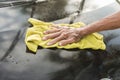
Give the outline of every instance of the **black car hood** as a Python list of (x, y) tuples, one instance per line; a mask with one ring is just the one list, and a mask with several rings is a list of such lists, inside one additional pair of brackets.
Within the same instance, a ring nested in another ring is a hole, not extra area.
[[(24, 42), (25, 32), (28, 27), (29, 27), (29, 23), (27, 21), (29, 17), (29, 14), (26, 14), (21, 12), (22, 8), (2, 8), (0, 11), (0, 19), (1, 23), (0, 28), (0, 60), (1, 58), (0, 65), (0, 80), (99, 80), (100, 77), (99, 74), (102, 73), (102, 68), (100, 68), (102, 64), (93, 64), (94, 60), (98, 60), (98, 63), (101, 62), (99, 58), (100, 55), (95, 54), (97, 53), (99, 54), (99, 51), (79, 50), (69, 51), (57, 49), (39, 49), (37, 53), (37, 54), (26, 53), (26, 46)], [(83, 13), (80, 18), (79, 16), (76, 20), (76, 22), (81, 21), (82, 21), (88, 24), (92, 22), (100, 19), (107, 15), (119, 10), (120, 8), (118, 4), (117, 3), (113, 3), (113, 4), (107, 6), (91, 12)], [(118, 40), (120, 39), (120, 29), (116, 30), (108, 31), (104, 32), (100, 32), (105, 36), (105, 40), (107, 47), (107, 51), (106, 49), (105, 54), (106, 52), (111, 55), (115, 53), (120, 53), (120, 44)], [(65, 18), (63, 19), (54, 21), (54, 23), (69, 23), (69, 18)], [(110, 69), (115, 68), (112, 66), (108, 66), (111, 68), (105, 68), (103, 69), (103, 73), (107, 73)], [(101, 54), (104, 54), (104, 51), (100, 51)], [(111, 61), (111, 58), (106, 61)], [(105, 77), (107, 74), (102, 75)], [(8, 11), (11, 10), (11, 12)], [(96, 58), (93, 57), (98, 57)], [(114, 73), (113, 76), (115, 75)]]

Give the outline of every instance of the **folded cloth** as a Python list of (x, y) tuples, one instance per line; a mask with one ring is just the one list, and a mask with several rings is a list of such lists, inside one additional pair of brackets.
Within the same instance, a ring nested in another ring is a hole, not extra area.
[[(48, 22), (44, 22), (36, 19), (30, 18), (28, 21), (34, 26), (32, 27), (27, 29), (26, 35), (25, 38), (25, 42), (27, 46), (30, 51), (35, 52), (37, 51), (38, 46), (45, 48), (57, 48), (72, 49), (76, 48), (81, 49), (92, 49), (96, 50), (100, 49), (101, 50), (105, 50), (106, 47), (103, 41), (103, 35), (102, 35), (98, 33), (93, 33), (85, 37), (78, 42), (76, 43), (68, 44), (64, 46), (59, 46), (58, 43), (54, 44), (55, 45), (48, 46), (46, 45), (48, 41), (52, 40), (50, 39), (46, 41), (43, 41), (42, 38), (44, 36), (43, 32), (52, 28), (49, 27), (55, 24)], [(63, 26), (67, 26), (76, 28), (82, 26), (86, 25), (85, 24), (81, 22), (76, 22), (78, 23), (68, 24), (57, 24)]]

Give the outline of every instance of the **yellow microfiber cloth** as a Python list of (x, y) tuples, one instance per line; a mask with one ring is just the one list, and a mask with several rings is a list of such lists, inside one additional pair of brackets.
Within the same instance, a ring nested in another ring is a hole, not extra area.
[[(26, 35), (25, 38), (25, 42), (27, 46), (30, 51), (35, 52), (37, 51), (38, 46), (40, 46), (44, 48), (52, 48), (56, 47), (57, 48), (72, 49), (76, 48), (81, 49), (90, 49), (99, 50), (97, 49), (105, 50), (106, 47), (103, 41), (103, 35), (102, 35), (98, 33), (93, 33), (85, 37), (79, 41), (80, 42), (70, 44), (63, 46), (59, 46), (58, 43), (54, 44), (55, 45), (48, 46), (46, 45), (49, 40), (50, 42), (50, 39), (46, 41), (43, 41), (42, 39), (44, 35), (43, 32), (50, 29), (50, 25), (51, 26), (55, 24), (49, 22), (45, 22), (35, 19), (31, 18), (28, 20), (31, 24), (32, 22), (33, 27), (27, 29)], [(84, 26), (85, 24), (81, 22), (76, 22), (78, 23), (70, 24), (60, 24), (58, 25), (65, 26), (73, 27), (77, 28), (81, 26)]]

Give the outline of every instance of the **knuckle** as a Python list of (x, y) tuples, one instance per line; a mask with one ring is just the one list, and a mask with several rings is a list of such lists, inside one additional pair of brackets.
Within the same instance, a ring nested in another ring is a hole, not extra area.
[(70, 35), (71, 41), (74, 41), (75, 42), (78, 38), (79, 37), (71, 36)]
[(62, 35), (62, 36), (66, 36), (67, 34), (65, 31)]
[(72, 41), (75, 42), (76, 40), (75, 36), (74, 38), (73, 36)]
[(62, 28), (62, 32), (66, 32), (67, 30), (68, 29)]
[(69, 36), (70, 35), (66, 32), (65, 32), (61, 34), (61, 37), (68, 38)]

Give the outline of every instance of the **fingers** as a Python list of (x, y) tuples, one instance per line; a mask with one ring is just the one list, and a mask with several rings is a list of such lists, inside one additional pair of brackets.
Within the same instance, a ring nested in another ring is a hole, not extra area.
[(48, 30), (43, 33), (45, 34), (49, 34), (54, 33), (60, 31), (64, 29), (65, 31), (65, 29), (69, 29), (69, 27), (57, 27), (59, 28), (55, 28), (52, 30)]
[(50, 28), (54, 30), (48, 30), (43, 33), (45, 34), (49, 34), (54, 33), (60, 31), (64, 29), (70, 29), (70, 27), (64, 26), (60, 27), (62, 26), (56, 25), (52, 25), (54, 26), (50, 26), (52, 27)]
[[(58, 39), (61, 34), (61, 37), (67, 37), (68, 33), (68, 31), (67, 33), (64, 29), (57, 32), (52, 33), (54, 32), (52, 32), (46, 36), (42, 38), (44, 39), (43, 40), (53, 39), (54, 38), (58, 37)], [(51, 30), (50, 29), (50, 31), (51, 31)], [(63, 34), (63, 32), (64, 32), (64, 33)]]
[(47, 43), (48, 46), (52, 45), (66, 38), (64, 37), (66, 36), (61, 35), (60, 36)]
[(49, 33), (46, 37), (45, 35), (42, 40), (46, 40), (51, 39), (58, 37), (61, 33), (62, 32), (58, 32), (50, 34)]
[(77, 41), (73, 38), (68, 38), (67, 40), (63, 40), (59, 42), (59, 45), (62, 46), (69, 44), (76, 42)]
[(59, 28), (55, 28), (52, 30), (48, 30), (44, 32), (44, 34), (48, 34), (44, 37), (43, 36), (43, 40), (54, 39), (47, 43), (48, 46), (52, 45), (58, 42), (59, 42), (59, 45), (62, 46), (73, 43), (79, 41), (81, 37), (80, 36), (76, 31), (76, 29), (72, 29), (68, 27), (64, 26), (61, 27), (57, 26)]
[(54, 33), (60, 31), (60, 29), (55, 29), (51, 30), (48, 30), (43, 33), (45, 34), (49, 34)]

